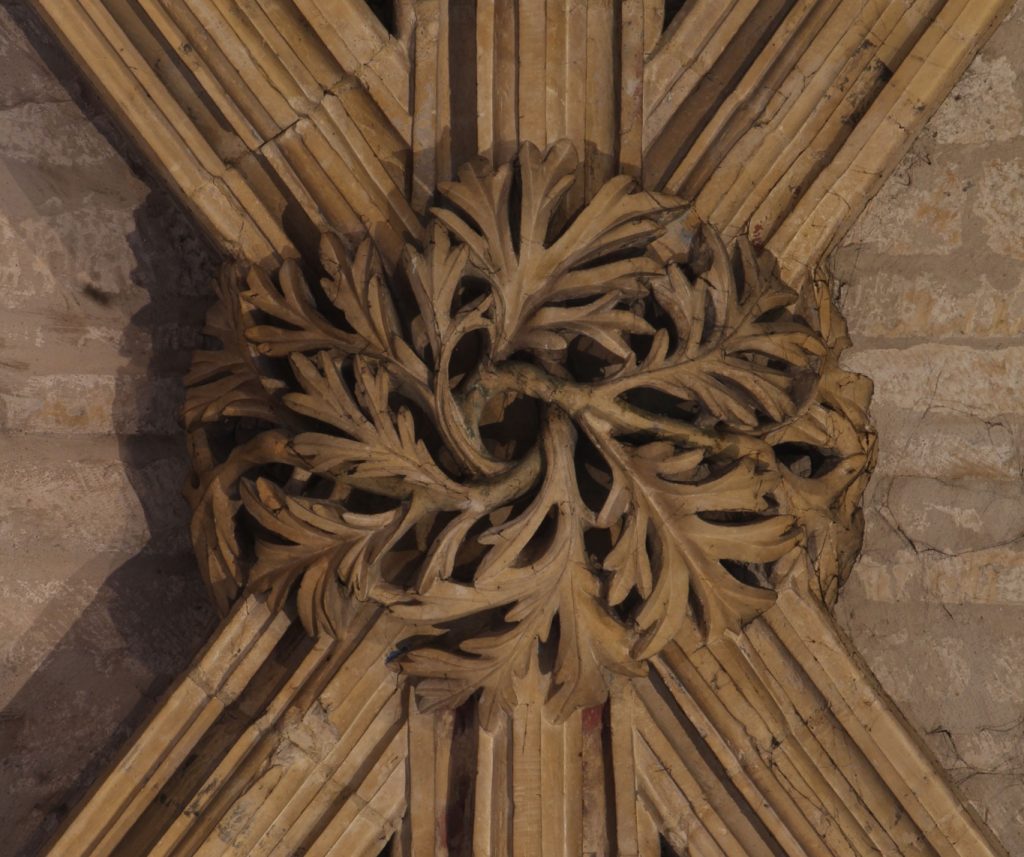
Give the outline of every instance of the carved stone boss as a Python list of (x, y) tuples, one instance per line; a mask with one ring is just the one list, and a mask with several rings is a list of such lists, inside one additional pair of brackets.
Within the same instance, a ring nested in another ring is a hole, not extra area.
[(861, 545), (860, 499), (875, 456), (867, 380), (839, 367), (846, 329), (816, 271), (961, 73), (1010, 0), (494, 0), (406, 0), (370, 5), (354, 0), (34, 0), (152, 161), (229, 255), (206, 326), (210, 347), (194, 355), (184, 418), (194, 467), (192, 537), (211, 594), (226, 616), (203, 651), (53, 842), (53, 857), (349, 857), (463, 855), (774, 857), (997, 857), (1003, 853), (839, 633), (829, 611)]
[(222, 348), (198, 353), (190, 374), (186, 416), (196, 470), (192, 535), (209, 586), (224, 611), (241, 590), (265, 594), (276, 610), (294, 593), (303, 626), (312, 634), (341, 635), (357, 601), (379, 603), (401, 620), (407, 632), (388, 659), (416, 684), (420, 710), (457, 707), (476, 694), (485, 726), (530, 698), (523, 685), (540, 685), (552, 720), (604, 703), (614, 676), (644, 676), (647, 660), (689, 624), (711, 639), (738, 629), (774, 602), (773, 587), (796, 569), (809, 574), (818, 597), (833, 599), (860, 546), (861, 518), (857, 507), (873, 457), (874, 439), (866, 418), (870, 383), (837, 367), (846, 332), (823, 283), (797, 294), (781, 282), (773, 259), (742, 238), (727, 248), (714, 230), (687, 222), (682, 199), (638, 190), (630, 177), (615, 177), (575, 210), (566, 204), (579, 163), (573, 145), (560, 140), (543, 153), (527, 142), (511, 164), (467, 163), (440, 191), (423, 246), (407, 245), (400, 266), (387, 270), (370, 238), (350, 250), (336, 235), (324, 235), (318, 274), (289, 259), (273, 275), (258, 267), (231, 265), (222, 273), (207, 332)]

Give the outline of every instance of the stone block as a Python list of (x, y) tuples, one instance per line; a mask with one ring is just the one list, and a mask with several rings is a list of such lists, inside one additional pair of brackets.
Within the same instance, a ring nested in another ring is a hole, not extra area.
[(91, 434), (142, 434), (174, 436), (181, 432), (179, 416), (184, 394), (181, 377), (151, 377), (125, 373), (121, 375), (64, 373), (16, 378), (13, 383), (0, 383), (0, 431), (68, 435)]
[(973, 479), (1018, 480), (1024, 465), (1022, 460), (1021, 439), (1024, 434), (1024, 420), (1010, 416), (985, 419), (941, 406), (932, 407), (925, 410), (912, 410), (878, 404), (871, 408), (872, 419), (882, 439), (876, 471), (876, 479), (891, 476), (917, 476), (951, 480)]
[(49, 438), (17, 438), (5, 442), (0, 453), (0, 507), (6, 512), (0, 519), (0, 541), (11, 551), (63, 549), (82, 553), (120, 551), (180, 552), (188, 550), (187, 505), (181, 496), (188, 470), (182, 449), (176, 445), (138, 439), (90, 438), (64, 441), (59, 452)]
[(917, 255), (948, 255), (960, 247), (962, 241), (964, 199), (970, 186), (951, 163), (939, 167), (919, 166), (912, 170), (913, 179), (904, 184), (891, 179), (867, 206), (864, 212), (851, 230), (846, 243), (852, 245), (866, 245), (874, 251), (900, 256)]
[(866, 374), (874, 380), (875, 390), (873, 402), (876, 407), (897, 408), (924, 413), (937, 406), (948, 411), (960, 411), (982, 419), (1024, 413), (1021, 391), (1024, 387), (1024, 347), (1017, 345), (995, 348), (978, 348), (967, 345), (946, 345), (929, 343), (906, 348), (878, 348), (849, 351), (844, 363), (852, 370)]
[(935, 140), (941, 144), (974, 145), (1008, 141), (1018, 137), (1024, 127), (1024, 107), (1017, 92), (1017, 71), (1009, 56), (1001, 55), (989, 56), (983, 53), (977, 57), (932, 120), (931, 125), (935, 132)]
[[(1008, 283), (996, 283), (987, 271), (977, 272), (973, 264), (939, 266), (940, 270), (921, 270), (921, 266), (894, 265), (889, 257), (873, 255), (870, 259), (850, 259), (854, 266), (847, 279), (852, 280), (843, 292), (842, 307), (855, 343), (864, 339), (881, 340), (936, 340), (956, 338), (1011, 337), (1024, 333), (1024, 293), (1019, 274)], [(970, 276), (971, 289), (964, 288), (965, 276)]]
[(843, 592), (855, 600), (910, 603), (920, 601), (948, 604), (1000, 604), (1024, 606), (1024, 543), (1019, 541), (1006, 545), (981, 549), (953, 556), (944, 555), (934, 551), (916, 552), (905, 543), (893, 545), (893, 540), (869, 531), (864, 550)]
[(1006, 482), (971, 480), (951, 482), (925, 477), (895, 477), (891, 481), (884, 500), (885, 508), (902, 534), (906, 536), (917, 550), (935, 550), (948, 556), (1012, 543), (1024, 536), (1024, 486), (1020, 481)]
[(973, 208), (974, 213), (982, 222), (989, 250), (1016, 260), (1024, 260), (1024, 158), (1015, 158), (1011, 160), (992, 160), (985, 163), (976, 201)]
[(1020, 699), (1024, 697), (1024, 606), (985, 604), (886, 603), (861, 601), (843, 595), (837, 613), (878, 679), (904, 712), (925, 734), (944, 729), (954, 733), (980, 733), (1014, 724), (1020, 717)]

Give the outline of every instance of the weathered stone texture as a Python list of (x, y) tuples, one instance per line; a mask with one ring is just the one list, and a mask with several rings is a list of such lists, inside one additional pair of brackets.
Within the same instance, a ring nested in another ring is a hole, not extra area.
[(1024, 3), (1019, 2), (880, 194), (870, 205), (833, 261), (855, 346), (847, 365), (870, 375), (877, 385), (873, 411), (880, 435), (880, 463), (867, 497), (865, 551), (840, 601), (839, 613), (858, 649), (970, 800), (1015, 855), (1024, 855), (1024, 434), (1024, 81)]
[(80, 88), (67, 62), (20, 2), (0, 2), (0, 546), (0, 856), (33, 855), (73, 803), (203, 641), (212, 619), (187, 543), (186, 508), (180, 494), (187, 469), (176, 415), (183, 395), (181, 380), (203, 316), (212, 254), (167, 193), (144, 178), (94, 99)]

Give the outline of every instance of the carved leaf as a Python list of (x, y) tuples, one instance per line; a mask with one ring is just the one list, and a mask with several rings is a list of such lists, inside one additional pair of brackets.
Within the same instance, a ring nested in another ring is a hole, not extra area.
[(204, 423), (213, 423), (225, 418), (250, 418), (273, 422), (276, 416), (270, 395), (253, 361), (245, 335), (245, 328), (240, 301), (240, 286), (245, 274), (238, 265), (226, 265), (213, 284), (218, 299), (209, 312), (203, 334), (220, 343), (220, 350), (200, 350), (193, 355), (192, 364), (185, 380), (188, 394), (182, 414), (186, 428), (195, 428)]
[[(516, 701), (515, 685), (537, 661), (538, 643), (547, 641), (557, 617), (558, 633), (553, 678), (557, 688), (549, 703), (552, 717), (559, 722), (578, 708), (599, 704), (607, 694), (603, 668), (636, 674), (642, 671), (629, 655), (630, 636), (621, 623), (615, 620), (600, 597), (600, 586), (584, 545), (584, 527), (589, 515), (575, 487), (572, 470), (573, 430), (565, 418), (552, 416), (542, 441), (547, 475), (531, 504), (519, 515), (488, 531), (479, 541), (491, 547), (481, 561), (473, 583), (474, 597), (486, 598), (491, 608), (515, 602), (501, 617), (509, 629), (463, 642), (457, 653), (431, 647), (412, 651), (400, 658), (403, 671), (423, 678), (419, 690), (427, 708), (456, 706), (480, 688), (480, 715), (489, 725), (499, 709), (510, 709)], [(432, 598), (431, 621), (450, 621), (464, 615), (465, 605), (456, 590), (470, 588), (448, 580), (434, 585), (454, 612), (438, 613)], [(519, 560), (547, 524), (554, 528), (541, 555), (522, 565)], [(411, 618), (421, 615), (417, 607), (396, 607), (396, 612)], [(482, 606), (475, 600), (474, 611)]]
[[(288, 496), (280, 487), (265, 479), (242, 482), (241, 498), (253, 520), (266, 531), (279, 537), (281, 541), (256, 540), (256, 561), (250, 573), (250, 585), (254, 590), (268, 593), (270, 603), (278, 610), (295, 581), (309, 570), (314, 570), (318, 577), (335, 578), (350, 589), (360, 600), (367, 600), (375, 583), (379, 582), (379, 559), (409, 527), (409, 510), (401, 507), (375, 514), (360, 514), (348, 511), (340, 504)], [(319, 617), (312, 613), (308, 618), (314, 627)]]
[[(224, 462), (207, 470), (186, 491), (192, 510), (190, 533), (204, 578), (218, 608), (225, 612), (233, 599), (245, 583), (244, 566), (236, 516), (241, 506), (239, 488), (241, 481), (246, 474), (272, 464), (295, 465), (298, 459), (288, 449), (286, 435), (278, 430), (263, 433), (232, 450)], [(190, 438), (190, 450), (195, 462), (210, 462), (212, 457), (205, 443), (205, 435), (194, 431)]]
[[(779, 478), (772, 472), (761, 472), (751, 459), (740, 460), (723, 473), (709, 475), (703, 451), (677, 452), (670, 443), (658, 442), (631, 449), (604, 434), (594, 433), (593, 438), (612, 467), (614, 484), (608, 502), (615, 503), (620, 492), (628, 494), (630, 506), (627, 520), (611, 554), (609, 571), (626, 576), (612, 581), (616, 599), (623, 599), (628, 586), (637, 586), (645, 604), (635, 619), (643, 635), (634, 654), (642, 659), (659, 650), (677, 633), (687, 614), (688, 585), (693, 587), (702, 605), (708, 636), (718, 636), (726, 629), (738, 630), (741, 624), (759, 614), (775, 600), (771, 591), (737, 583), (721, 562), (772, 563), (793, 548), (801, 539), (792, 516), (769, 514), (769, 497)], [(643, 545), (652, 539), (656, 549), (649, 551)], [(727, 515), (725, 520), (708, 515)]]
[(387, 354), (392, 352), (392, 344), (401, 335), (401, 327), (391, 294), (386, 285), (379, 255), (368, 238), (360, 244), (350, 265), (347, 251), (338, 236), (329, 233), (321, 240), (321, 260), (329, 276), (321, 282), (324, 293), (343, 314), (347, 322), (366, 343), (371, 352)]
[(269, 356), (284, 356), (298, 352), (306, 352), (338, 347), (348, 353), (357, 353), (368, 349), (368, 343), (361, 336), (343, 331), (327, 319), (321, 312), (296, 260), (287, 258), (280, 268), (276, 280), (262, 268), (254, 267), (250, 269), (247, 279), (248, 290), (242, 296), (248, 306), (270, 317), (274, 323), (257, 324), (247, 328), (246, 335), (260, 353)]
[(666, 278), (654, 286), (654, 297), (673, 322), (677, 342), (673, 349), (668, 331), (660, 331), (640, 366), (626, 368), (605, 384), (608, 394), (619, 396), (638, 389), (650, 389), (701, 407), (708, 418), (741, 429), (753, 429), (759, 425), (759, 414), (776, 423), (791, 417), (799, 409), (797, 377), (828, 351), (822, 339), (806, 322), (783, 313), (796, 303), (798, 296), (780, 283), (766, 264), (756, 258), (748, 241), (739, 238), (731, 255), (714, 232), (706, 229), (702, 236), (710, 245), (712, 268), (691, 282), (678, 266), (669, 266)]
[(406, 407), (392, 412), (389, 402), (392, 382), (382, 366), (358, 355), (352, 361), (356, 393), (354, 398), (342, 377), (340, 359), (320, 353), (316, 364), (301, 354), (293, 355), (292, 364), (303, 392), (284, 396), (285, 404), (295, 412), (311, 417), (338, 429), (342, 435), (303, 431), (294, 438), (293, 448), (311, 470), (344, 477), (347, 483), (403, 498), (415, 493), (430, 495), (432, 503), (438, 507), (458, 506), (465, 499), (466, 489), (443, 474), (417, 435), (412, 414)]
[[(611, 291), (633, 295), (643, 292), (642, 276), (661, 274), (661, 265), (642, 254), (648, 242), (661, 233), (661, 224), (682, 207), (675, 199), (634, 189), (634, 182), (626, 176), (610, 180), (555, 241), (549, 241), (550, 223), (556, 209), (573, 183), (577, 160), (571, 144), (563, 140), (543, 154), (532, 144), (523, 144), (519, 162), (522, 190), (518, 223), (511, 221), (509, 199), (513, 174), (507, 165), (487, 175), (477, 163), (465, 166), (459, 171), (459, 181), (440, 185), (439, 190), (459, 211), (436, 207), (432, 212), (469, 251), (477, 271), (491, 283), (495, 300), (495, 329), (491, 349), (493, 358), (500, 359), (520, 349), (544, 348), (543, 332), (553, 326), (564, 332), (571, 330), (570, 320), (585, 318), (593, 309), (563, 306), (558, 317), (535, 315), (542, 306), (604, 295)], [(634, 249), (633, 258), (619, 259), (615, 254)]]
[(422, 333), (427, 339), (418, 343), (421, 355), (428, 342), (433, 354), (438, 355), (442, 350), (442, 343), (447, 340), (452, 321), (452, 311), (461, 281), (467, 269), (469, 249), (466, 245), (452, 245), (447, 232), (440, 223), (435, 223), (430, 231), (431, 240), (423, 254), (411, 247), (406, 248), (403, 263), (419, 308)]

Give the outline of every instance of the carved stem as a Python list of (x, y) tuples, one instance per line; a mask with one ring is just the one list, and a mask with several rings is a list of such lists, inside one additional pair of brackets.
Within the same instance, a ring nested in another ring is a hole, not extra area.
[(468, 395), (483, 401), (500, 393), (511, 392), (553, 404), (577, 418), (585, 417), (592, 423), (596, 420), (605, 423), (608, 429), (622, 434), (638, 432), (684, 443), (691, 447), (705, 449), (711, 452), (762, 457), (769, 452), (769, 446), (756, 437), (717, 433), (705, 430), (686, 422), (659, 415), (655, 418), (619, 399), (622, 387), (589, 385), (555, 377), (530, 364), (518, 362), (509, 362), (498, 366), (483, 367), (470, 385)]

